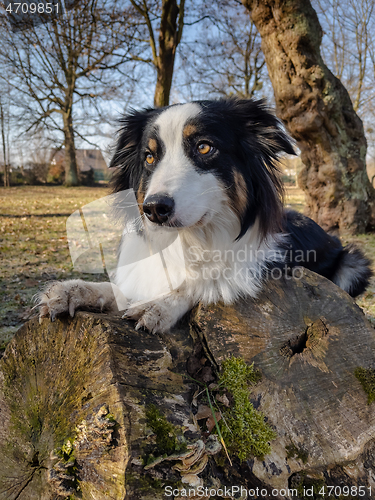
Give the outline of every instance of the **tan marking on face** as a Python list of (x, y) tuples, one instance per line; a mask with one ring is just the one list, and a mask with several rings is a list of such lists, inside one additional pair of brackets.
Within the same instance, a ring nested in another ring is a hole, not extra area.
[(197, 128), (196, 126), (192, 124), (189, 124), (185, 126), (183, 130), (183, 137), (186, 138), (187, 138), (197, 132)]
[(148, 147), (151, 152), (156, 153), (157, 149), (157, 141), (155, 140), (156, 139), (150, 138), (148, 142)]
[(243, 215), (247, 209), (248, 201), (248, 193), (246, 183), (244, 178), (241, 173), (235, 170), (234, 173), (235, 200), (234, 206), (235, 210), (240, 214), (238, 215)]
[(136, 196), (139, 207), (139, 209), (142, 215), (143, 215), (143, 203), (145, 198), (144, 183), (142, 178), (136, 195)]

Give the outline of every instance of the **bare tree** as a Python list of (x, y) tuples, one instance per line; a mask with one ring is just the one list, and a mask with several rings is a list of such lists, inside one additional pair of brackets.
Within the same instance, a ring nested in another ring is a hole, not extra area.
[[(219, 0), (214, 3), (202, 2), (194, 7), (198, 10), (208, 13), (203, 19), (199, 20), (199, 12), (195, 13), (196, 22), (200, 21), (199, 28), (195, 27), (195, 35), (193, 39), (182, 44), (181, 54), (182, 64), (185, 79), (184, 88), (188, 89), (189, 97), (195, 98), (199, 95), (236, 96), (243, 98), (249, 98), (258, 94), (263, 87), (266, 74), (265, 60), (261, 48), (261, 40), (258, 32), (248, 13), (241, 3), (231, 0)], [(179, 93), (188, 94), (183, 88)]]
[(336, 77), (340, 79), (350, 94), (354, 109), (359, 115), (364, 123), (367, 141), (369, 146), (368, 157), (375, 157), (375, 137), (373, 124), (375, 120), (375, 89), (374, 85), (375, 71), (375, 0), (313, 0), (313, 5), (316, 10), (321, 21), (324, 34), (322, 42), (322, 54), (325, 61)]
[(306, 195), (307, 213), (325, 228), (331, 230), (337, 229), (354, 233), (363, 232), (375, 226), (375, 193), (366, 175), (366, 141), (362, 122), (355, 112), (347, 91), (340, 81), (332, 74), (323, 61), (320, 52), (322, 30), (317, 16), (309, 0), (242, 0), (249, 10), (262, 38), (262, 46), (275, 96), (277, 112), (298, 144), (305, 167), (300, 174), (299, 179)]
[(1, 140), (2, 154), (4, 167), (3, 168), (3, 181), (4, 187), (10, 187), (11, 152), (10, 149), (10, 133), (11, 129), (14, 124), (14, 119), (12, 106), (11, 106), (13, 95), (11, 87), (6, 81), (0, 87), (0, 120)]
[(375, 48), (375, 0), (314, 0), (313, 4), (316, 8), (319, 17), (322, 21), (322, 25), (324, 32), (322, 47), (322, 56), (334, 74), (343, 82), (351, 97), (355, 111), (360, 112), (374, 96), (374, 90), (371, 72), (371, 55)]
[(100, 101), (111, 99), (116, 89), (124, 84), (126, 71), (121, 71), (125, 62), (129, 60), (129, 53), (136, 30), (133, 8), (125, 8), (120, 0), (82, 0), (74, 3), (73, 8), (63, 15), (52, 19), (47, 23), (31, 25), (22, 30), (14, 30), (4, 15), (0, 20), (0, 61), (3, 67), (9, 68), (11, 75), (10, 84), (17, 90), (19, 98), (17, 104), (24, 108), (24, 120), (28, 121), (27, 131), (48, 127), (50, 130), (63, 132), (65, 151), (65, 184), (71, 186), (78, 185), (77, 165), (75, 153), (75, 141), (77, 137), (82, 137), (75, 122), (86, 113), (88, 101), (93, 104), (90, 108), (90, 113), (96, 111)]
[(7, 152), (8, 152), (6, 137), (6, 128), (7, 126), (6, 121), (6, 117), (2, 97), (0, 94), (0, 122), (1, 134), (3, 154), (4, 170), (4, 187), (10, 187), (9, 171), (8, 156)]
[[(148, 34), (151, 51), (151, 57), (139, 55), (133, 55), (133, 59), (137, 61), (144, 62), (150, 65), (156, 70), (157, 76), (154, 97), (154, 105), (160, 107), (168, 105), (169, 103), (177, 48), (181, 40), (184, 26), (185, 0), (166, 0), (130, 0), (132, 4), (143, 20), (144, 25)], [(159, 24), (159, 29), (158, 44), (155, 32), (155, 25)]]

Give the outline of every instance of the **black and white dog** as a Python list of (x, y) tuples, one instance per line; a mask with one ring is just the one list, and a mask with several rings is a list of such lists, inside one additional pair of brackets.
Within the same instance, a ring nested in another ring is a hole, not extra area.
[[(292, 145), (277, 119), (261, 100), (231, 100), (204, 101), (133, 112), (123, 119), (116, 150), (111, 163), (117, 170), (114, 182), (114, 192), (134, 189), (145, 228), (157, 240), (163, 240), (168, 231), (178, 231), (184, 254), (186, 273), (184, 282), (171, 292), (158, 297), (157, 286), (160, 278), (158, 269), (139, 266), (137, 272), (124, 272), (125, 267), (118, 266), (114, 287), (109, 283), (86, 283), (81, 280), (52, 283), (39, 297), (40, 317), (50, 314), (52, 320), (59, 313), (68, 312), (73, 316), (77, 308), (117, 311), (115, 295), (125, 297), (125, 316), (137, 321), (137, 328), (143, 327), (153, 332), (166, 332), (197, 303), (231, 303), (241, 296), (255, 296), (266, 283), (270, 271), (284, 267), (303, 266), (326, 277), (353, 296), (364, 292), (371, 275), (368, 261), (359, 250), (352, 246), (343, 247), (337, 238), (329, 235), (313, 221), (295, 212), (283, 210), (281, 200), (283, 191), (277, 168), (277, 158), (284, 153), (295, 154)], [(120, 247), (119, 259), (135, 248), (129, 249), (125, 241)], [(181, 264), (175, 261), (176, 272)], [(173, 265), (168, 271), (173, 274)]]

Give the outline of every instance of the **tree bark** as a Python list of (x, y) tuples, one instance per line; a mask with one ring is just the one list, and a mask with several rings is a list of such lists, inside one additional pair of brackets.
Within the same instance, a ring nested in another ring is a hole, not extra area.
[(262, 46), (275, 96), (277, 113), (291, 134), (296, 139), (304, 166), (299, 178), (299, 183), (306, 195), (306, 213), (327, 230), (340, 230), (344, 232), (357, 233), (372, 229), (375, 225), (375, 193), (366, 174), (366, 152), (367, 146), (362, 122), (355, 112), (348, 93), (342, 84), (325, 65), (320, 54), (322, 31), (318, 18), (309, 0), (241, 0), (249, 10), (262, 39)]
[(78, 172), (75, 147), (74, 132), (72, 117), (72, 110), (70, 109), (69, 111), (63, 114), (64, 128), (63, 128), (65, 140), (64, 139), (65, 151), (65, 180), (64, 185), (68, 187), (73, 186), (78, 186), (79, 184)]
[(179, 6), (176, 0), (163, 0), (162, 5), (161, 23), (159, 33), (159, 52), (156, 61), (157, 79), (154, 97), (154, 106), (159, 107), (168, 106), (169, 104), (173, 75), (175, 59), (177, 47), (181, 39), (183, 27), (184, 11), (184, 0), (181, 0)]
[[(0, 500), (55, 500), (63, 498), (90, 500), (160, 500), (168, 498), (165, 487), (188, 490), (193, 484), (216, 490), (235, 486), (264, 492), (251, 496), (270, 499), (302, 498), (303, 488), (314, 488), (315, 499), (323, 486), (363, 486), (363, 500), (372, 499), (370, 488), (375, 470), (375, 415), (365, 392), (355, 374), (357, 369), (374, 371), (375, 334), (362, 312), (347, 294), (322, 277), (306, 271), (299, 276), (272, 281), (257, 300), (242, 300), (232, 306), (214, 305), (193, 312), (190, 324), (183, 323), (162, 337), (134, 330), (133, 324), (112, 316), (79, 312), (74, 319), (61, 318), (53, 323), (46, 319), (39, 325), (36, 318), (21, 328), (8, 346), (0, 363)], [(209, 437), (204, 420), (197, 421), (203, 390), (194, 380), (211, 385), (222, 362), (231, 355), (240, 357), (260, 370), (262, 378), (251, 390), (250, 399), (263, 413), (278, 435), (271, 443), (271, 453), (262, 459), (251, 457), (242, 463), (232, 455), (232, 466), (214, 438)], [(177, 433), (176, 445), (184, 438), (189, 444), (186, 450), (160, 451), (160, 436), (150, 423), (150, 407), (169, 422), (166, 440)], [(287, 496), (282, 489), (298, 489), (298, 495)], [(219, 498), (208, 492), (191, 498)]]

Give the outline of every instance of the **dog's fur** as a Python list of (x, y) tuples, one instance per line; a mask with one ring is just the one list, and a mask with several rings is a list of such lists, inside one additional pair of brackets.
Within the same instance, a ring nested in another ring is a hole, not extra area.
[[(68, 310), (72, 316), (76, 308), (98, 308), (102, 310), (117, 310), (113, 292), (126, 297), (126, 317), (137, 320), (137, 328), (143, 327), (154, 332), (165, 332), (197, 303), (232, 302), (242, 296), (254, 297), (276, 268), (303, 266), (323, 275), (354, 296), (363, 292), (371, 274), (368, 260), (353, 246), (343, 247), (337, 238), (329, 235), (310, 219), (292, 211), (284, 211), (281, 202), (283, 189), (277, 168), (278, 156), (284, 153), (294, 154), (293, 146), (278, 120), (268, 109), (262, 100), (232, 100), (204, 101), (130, 113), (123, 120), (111, 166), (118, 168), (113, 183), (115, 193), (130, 189), (135, 191), (145, 228), (159, 247), (165, 250), (167, 237), (178, 230), (185, 258), (186, 278), (183, 284), (168, 294), (158, 298), (159, 271), (147, 265), (129, 273), (119, 264), (116, 274), (116, 288), (107, 283), (96, 284), (75, 280), (50, 285), (40, 296), (40, 316), (55, 315)], [(120, 248), (119, 262), (131, 251), (125, 239)], [(173, 254), (168, 273), (178, 272), (182, 262), (173, 262)], [(144, 238), (140, 230), (138, 238)]]

